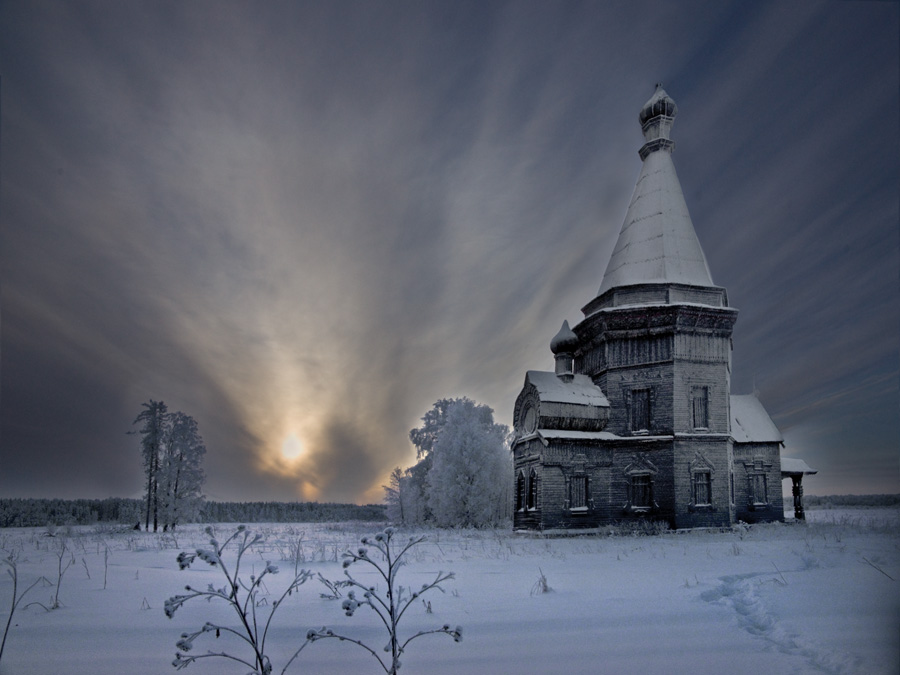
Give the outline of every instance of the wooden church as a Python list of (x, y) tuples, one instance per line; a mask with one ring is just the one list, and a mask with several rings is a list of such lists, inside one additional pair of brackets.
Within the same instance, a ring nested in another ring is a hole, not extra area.
[(726, 289), (715, 285), (692, 223), (672, 159), (674, 144), (669, 137), (678, 108), (660, 85), (638, 114), (645, 141), (639, 152), (643, 164), (621, 231), (596, 297), (583, 308), (584, 319), (571, 329), (567, 322), (549, 344), (555, 359), (555, 372), (528, 371), (514, 410), (515, 529), (553, 530), (589, 528), (636, 519), (664, 521), (674, 528), (729, 526), (734, 523), (783, 520), (781, 450), (783, 438), (756, 397), (731, 395), (731, 336), (738, 312), (729, 306)]

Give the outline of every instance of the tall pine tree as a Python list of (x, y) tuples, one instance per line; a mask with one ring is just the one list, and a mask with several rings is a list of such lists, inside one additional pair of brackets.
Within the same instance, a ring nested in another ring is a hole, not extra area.
[(151, 510), (153, 514), (153, 528), (156, 532), (158, 528), (159, 506), (158, 496), (161, 455), (168, 432), (169, 420), (169, 414), (166, 404), (161, 401), (151, 401), (142, 404), (143, 410), (136, 418), (133, 424), (139, 424), (143, 425), (135, 433), (141, 434), (141, 447), (143, 463), (146, 476), (146, 495), (145, 530), (149, 530)]

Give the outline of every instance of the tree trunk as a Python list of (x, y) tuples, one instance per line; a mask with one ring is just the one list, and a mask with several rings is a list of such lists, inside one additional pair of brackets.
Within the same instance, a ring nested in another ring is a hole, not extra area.
[(149, 531), (150, 515), (151, 507), (152, 485), (153, 480), (152, 465), (148, 464), (148, 480), (147, 495), (146, 512), (145, 531)]

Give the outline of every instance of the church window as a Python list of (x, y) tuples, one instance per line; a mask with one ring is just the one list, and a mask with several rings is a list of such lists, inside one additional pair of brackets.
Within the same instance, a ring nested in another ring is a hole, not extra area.
[(708, 412), (708, 387), (704, 386), (696, 386), (692, 388), (692, 425), (694, 429), (709, 429)]
[(631, 477), (631, 506), (636, 509), (650, 509), (653, 504), (653, 497), (652, 490), (653, 486), (650, 474), (636, 474)]
[(537, 499), (537, 472), (533, 469), (531, 469), (528, 479), (528, 487), (526, 501), (526, 509), (530, 510), (532, 509), (536, 509)]
[(711, 475), (709, 471), (698, 471), (693, 474), (692, 489), (693, 487), (693, 505), (711, 505)]
[(649, 430), (650, 426), (650, 389), (633, 389), (631, 399), (631, 431), (636, 432), (645, 432)]
[(569, 491), (569, 504), (571, 510), (588, 510), (588, 477), (585, 475), (577, 475), (570, 478)]
[(526, 495), (526, 479), (523, 471), (519, 471), (517, 474), (516, 483), (516, 510), (521, 511), (525, 509)]
[(749, 483), (750, 501), (752, 505), (761, 506), (768, 504), (767, 491), (767, 476), (763, 473), (757, 473), (749, 475)]

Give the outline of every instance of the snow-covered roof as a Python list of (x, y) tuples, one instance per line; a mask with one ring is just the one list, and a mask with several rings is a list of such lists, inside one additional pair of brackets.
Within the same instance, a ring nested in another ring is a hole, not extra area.
[(731, 426), (732, 438), (739, 443), (755, 442), (759, 443), (772, 442), (783, 442), (783, 437), (757, 397), (752, 395), (731, 395)]
[(678, 107), (658, 84), (657, 90), (641, 111), (639, 118), (647, 142), (640, 151), (643, 163), (625, 219), (598, 293), (600, 295), (613, 288), (645, 283), (675, 283), (699, 286), (713, 286), (709, 269), (691, 220), (671, 155), (674, 145), (668, 137)]
[(540, 436), (546, 439), (594, 440), (617, 440), (619, 437), (609, 432), (603, 431), (589, 431), (567, 430), (545, 429), (539, 429), (537, 432)]
[(643, 283), (678, 283), (701, 286), (714, 286), (707, 262), (694, 229), (670, 153), (665, 150), (650, 153), (645, 159), (617, 242), (597, 294), (601, 295), (612, 288)]
[(543, 371), (526, 371), (526, 383), (530, 382), (536, 389), (542, 402), (563, 403), (589, 406), (606, 407), (610, 406), (608, 400), (599, 387), (595, 385), (588, 376), (581, 374), (575, 374), (570, 381), (565, 381), (553, 372)]
[(812, 469), (804, 460), (797, 458), (793, 458), (781, 457), (781, 470), (783, 474), (803, 474), (812, 475), (817, 473), (817, 470)]

